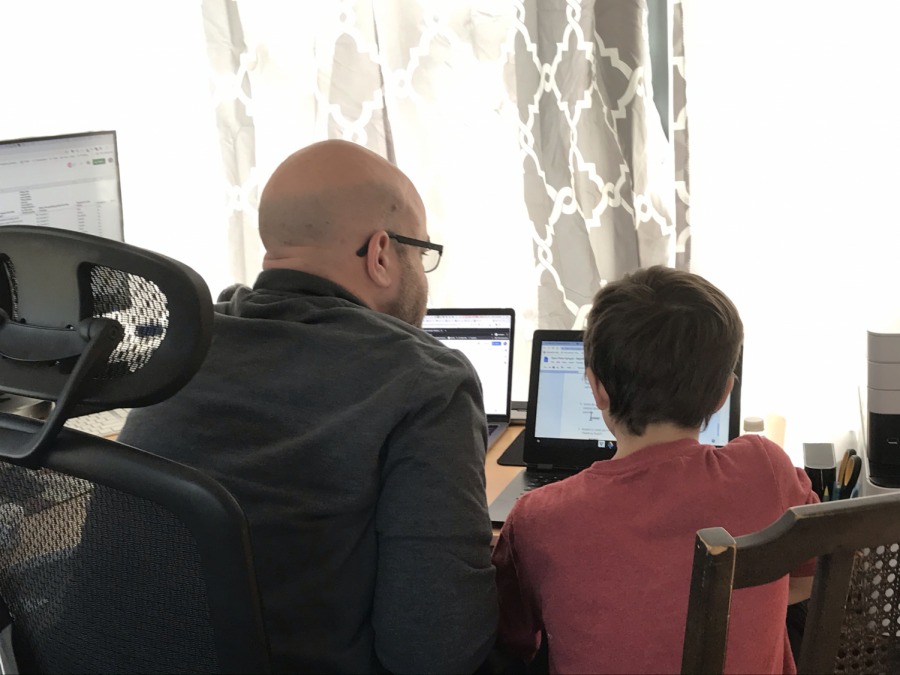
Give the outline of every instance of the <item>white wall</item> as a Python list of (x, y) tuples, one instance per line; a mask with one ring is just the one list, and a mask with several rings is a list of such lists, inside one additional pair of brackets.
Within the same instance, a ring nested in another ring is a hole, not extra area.
[(210, 85), (199, 1), (161, 0), (147, 4), (115, 0), (31, 0), (20, 2), (5, 0), (0, 3), (0, 50), (2, 106), (0, 113), (0, 139), (7, 139), (105, 129), (117, 130), (126, 241), (181, 259), (203, 275), (214, 294), (231, 281), (228, 269), (227, 238), (223, 182), (214, 113), (210, 103)]
[(797, 465), (802, 463), (801, 443), (824, 440), (856, 427), (856, 386), (865, 382), (865, 329), (872, 321), (900, 316), (900, 221), (896, 205), (900, 175), (899, 54), (895, 36), (900, 23), (900, 3), (895, 0), (862, 0), (852, 3), (829, 0), (685, 0), (687, 73), (692, 183), (690, 202), (694, 269), (722, 288), (735, 301), (746, 326), (743, 415), (777, 413), (787, 417), (787, 449)]

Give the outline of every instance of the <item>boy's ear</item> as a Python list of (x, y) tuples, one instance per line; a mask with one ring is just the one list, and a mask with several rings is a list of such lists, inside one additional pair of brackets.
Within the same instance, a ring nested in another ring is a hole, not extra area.
[(586, 376), (590, 385), (597, 408), (601, 410), (608, 410), (610, 406), (610, 402), (609, 397), (602, 383), (597, 378), (591, 369), (587, 367), (586, 372)]
[(735, 376), (732, 374), (727, 381), (724, 393), (717, 407), (715, 412), (718, 412), (722, 408), (731, 392), (732, 392), (735, 380)]

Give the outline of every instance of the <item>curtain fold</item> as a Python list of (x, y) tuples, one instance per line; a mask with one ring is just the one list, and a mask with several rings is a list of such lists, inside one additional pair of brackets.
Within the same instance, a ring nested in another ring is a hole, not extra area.
[(256, 227), (256, 208), (258, 204), (254, 120), (252, 116), (252, 93), (248, 72), (254, 59), (248, 51), (238, 4), (232, 0), (203, 0), (201, 8), (213, 89), (212, 95), (220, 141), (223, 174), (225, 179), (225, 216), (228, 221), (229, 267), (234, 278), (239, 281), (252, 281), (259, 268), (260, 249)]
[(675, 176), (676, 264), (677, 269), (691, 270), (690, 241), (690, 196), (689, 143), (686, 82), (685, 74), (684, 21), (682, 0), (674, 0), (672, 38), (673, 49), (672, 66), (672, 92), (674, 107), (673, 143), (674, 147)]

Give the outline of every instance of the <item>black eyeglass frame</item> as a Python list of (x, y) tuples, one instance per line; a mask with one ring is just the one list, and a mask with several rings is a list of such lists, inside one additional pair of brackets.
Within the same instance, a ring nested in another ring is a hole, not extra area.
[[(437, 251), (439, 257), (436, 265), (429, 272), (437, 268), (442, 257), (443, 245), (399, 235), (392, 232), (387, 232), (388, 237), (395, 240), (399, 243)], [(356, 253), (357, 256), (362, 257), (366, 256), (371, 236)]]

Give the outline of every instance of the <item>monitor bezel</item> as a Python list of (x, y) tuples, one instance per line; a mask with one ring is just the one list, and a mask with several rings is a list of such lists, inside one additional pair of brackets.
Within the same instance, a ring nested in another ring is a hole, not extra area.
[[(525, 463), (530, 466), (548, 465), (557, 468), (569, 468), (578, 469), (590, 466), (593, 462), (609, 459), (616, 453), (617, 445), (615, 441), (603, 441), (603, 448), (598, 445), (599, 441), (574, 439), (536, 439), (535, 433), (537, 406), (537, 395), (540, 373), (540, 355), (543, 342), (583, 342), (584, 331), (570, 330), (536, 330), (533, 338), (530, 376), (525, 431), (523, 457)], [(740, 435), (741, 421), (740, 416), (743, 345), (734, 371), (735, 379), (729, 406), (729, 425), (728, 440), (731, 441)]]
[(121, 189), (120, 163), (119, 158), (117, 138), (117, 132), (114, 130), (99, 130), (55, 135), (23, 138), (0, 141), (0, 146), (5, 146), (15, 144), (68, 139), (106, 134), (107, 135), (111, 134), (113, 138), (116, 176), (117, 186), (118, 200), (120, 212), (121, 238), (107, 238), (114, 241), (125, 242), (125, 234), (124, 213)]
[(513, 370), (515, 339), (515, 310), (511, 308), (429, 308), (426, 314), (430, 316), (488, 315), (502, 315), (511, 317), (510, 330), (510, 335), (507, 390), (507, 395), (506, 399), (507, 405), (505, 414), (486, 414), (487, 422), (492, 423), (508, 423), (511, 415), (511, 391)]

